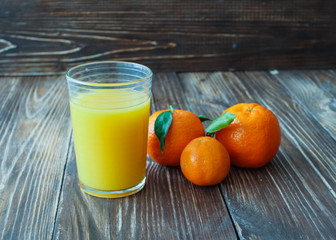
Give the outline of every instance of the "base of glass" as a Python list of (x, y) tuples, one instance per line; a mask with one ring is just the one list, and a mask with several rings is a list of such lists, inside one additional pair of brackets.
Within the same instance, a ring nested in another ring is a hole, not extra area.
[(146, 178), (146, 176), (139, 184), (133, 187), (126, 189), (118, 190), (106, 191), (94, 189), (88, 187), (83, 184), (79, 181), (79, 183), (81, 190), (88, 194), (96, 197), (105, 198), (116, 198), (125, 197), (134, 194), (138, 192), (145, 186)]

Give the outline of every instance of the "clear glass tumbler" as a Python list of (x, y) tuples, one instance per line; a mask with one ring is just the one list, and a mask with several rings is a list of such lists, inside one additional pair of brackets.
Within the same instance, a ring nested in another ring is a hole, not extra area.
[(136, 63), (112, 61), (86, 63), (69, 69), (66, 75), (68, 85), (70, 106), (79, 183), (82, 190), (87, 193), (98, 197), (109, 198), (121, 197), (136, 193), (144, 187), (146, 179), (146, 156), (148, 121), (149, 117), (152, 79), (152, 71), (147, 67)]

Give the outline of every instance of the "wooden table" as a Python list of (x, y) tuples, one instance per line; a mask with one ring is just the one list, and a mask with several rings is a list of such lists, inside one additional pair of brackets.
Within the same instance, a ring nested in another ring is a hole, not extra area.
[(5, 239), (215, 239), (336, 239), (336, 233), (336, 151), (336, 70), (320, 70), (316, 71), (289, 71), (219, 72), (155, 73), (153, 81), (153, 97), (151, 112), (173, 105), (177, 109), (186, 109), (215, 118), (227, 107), (240, 102), (257, 102), (271, 109), (278, 117), (282, 131), (282, 140), (279, 152), (270, 164), (258, 169), (243, 169), (232, 167), (228, 176), (221, 184), (211, 187), (198, 187), (186, 180), (178, 167), (166, 167), (158, 165), (148, 158), (147, 163), (147, 183), (142, 191), (132, 196), (119, 199), (101, 199), (89, 196), (80, 191), (78, 184), (65, 76), (0, 77), (0, 238)]

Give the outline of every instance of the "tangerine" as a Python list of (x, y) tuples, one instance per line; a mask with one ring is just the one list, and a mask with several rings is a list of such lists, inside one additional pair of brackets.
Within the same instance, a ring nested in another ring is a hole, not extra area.
[(229, 171), (230, 167), (230, 157), (228, 152), (224, 146), (220, 142), (214, 138), (205, 136), (207, 137), (200, 137), (192, 140), (185, 148), (182, 153), (181, 158), (181, 169), (183, 174), (188, 180), (197, 185), (202, 186), (206, 186), (215, 185), (223, 181), (227, 175)]
[(228, 126), (216, 132), (216, 137), (226, 148), (229, 152), (232, 164), (239, 167), (248, 168), (258, 168), (263, 166), (270, 162), (275, 156), (279, 148), (281, 140), (281, 132), (278, 120), (275, 114), (267, 108), (255, 103), (239, 103), (225, 110), (225, 112), (229, 112), (236, 115), (235, 120)]
[(165, 140), (165, 145), (162, 153), (160, 149), (160, 144), (158, 139), (155, 133), (154, 127), (155, 121), (159, 114), (165, 111), (171, 111), (169, 110), (161, 110), (154, 113), (150, 116), (149, 121), (149, 127), (147, 145), (147, 152), (152, 159), (156, 162), (163, 165), (172, 166), (180, 166), (180, 157), (183, 150), (188, 143), (193, 139), (205, 135), (204, 128), (198, 116), (191, 112), (186, 110), (175, 109), (172, 113), (172, 122), (167, 133)]

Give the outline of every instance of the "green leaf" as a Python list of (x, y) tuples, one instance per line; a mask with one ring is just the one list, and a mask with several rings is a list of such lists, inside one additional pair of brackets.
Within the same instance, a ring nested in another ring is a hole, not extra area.
[(234, 114), (228, 113), (230, 112), (225, 112), (225, 113), (216, 119), (212, 121), (212, 123), (207, 127), (205, 131), (208, 133), (213, 133), (222, 129), (226, 127), (231, 124), (231, 122), (235, 119), (236, 115)]
[(212, 121), (213, 120), (203, 115), (198, 115), (198, 118), (202, 121), (200, 122), (208, 121), (208, 120)]
[(154, 124), (154, 130), (157, 137), (160, 143), (160, 149), (163, 154), (163, 151), (165, 143), (165, 139), (170, 126), (172, 122), (172, 111), (168, 110), (169, 111), (162, 112), (157, 118)]

